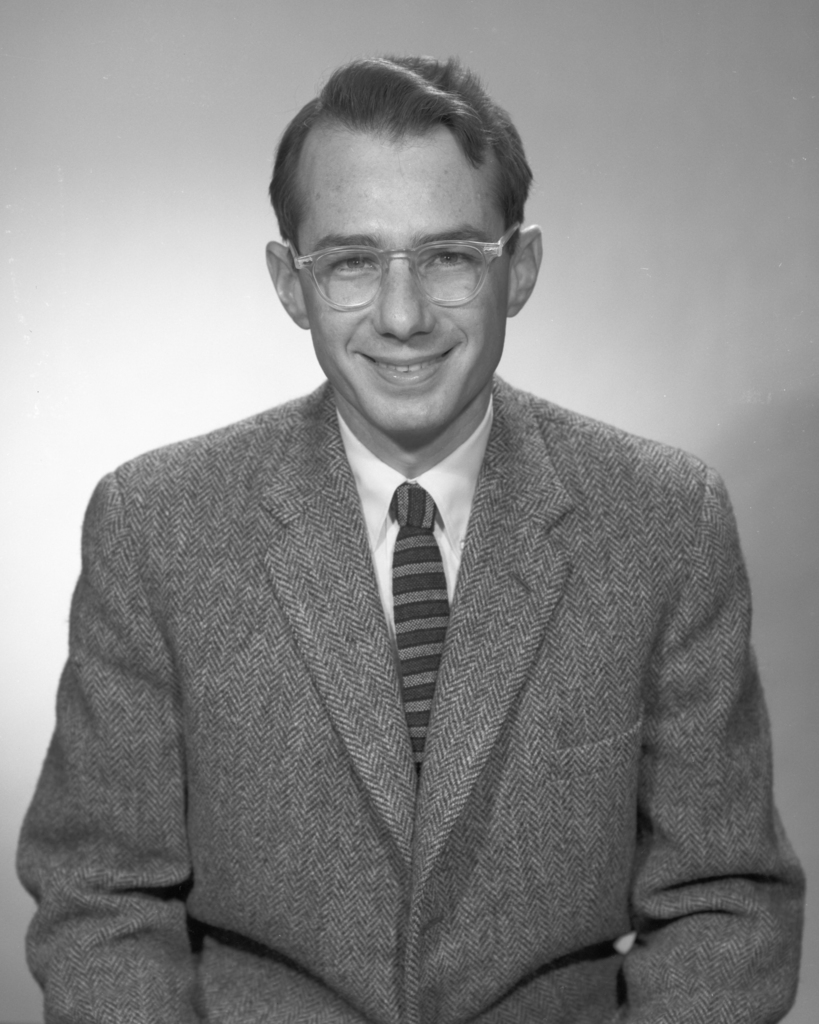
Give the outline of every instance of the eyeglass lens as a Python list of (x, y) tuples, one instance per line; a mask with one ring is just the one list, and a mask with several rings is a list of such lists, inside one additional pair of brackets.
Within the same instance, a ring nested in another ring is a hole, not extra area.
[[(422, 247), (415, 251), (413, 260), (417, 279), (423, 291), (432, 301), (459, 302), (469, 298), (481, 285), (486, 268), (486, 261), (482, 250), (467, 244), (460, 245), (449, 243), (443, 246), (433, 245)], [(321, 292), (330, 302), (340, 306), (357, 306), (371, 301), (377, 294), (381, 284), (382, 268), (378, 253), (372, 250), (351, 248), (326, 253), (318, 257), (314, 265), (315, 277)]]

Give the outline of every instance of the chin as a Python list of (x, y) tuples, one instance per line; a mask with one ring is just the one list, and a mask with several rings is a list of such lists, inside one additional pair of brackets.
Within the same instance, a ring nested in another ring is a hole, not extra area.
[(419, 414), (392, 418), (387, 422), (383, 422), (380, 428), (384, 434), (390, 436), (403, 447), (412, 448), (427, 443), (446, 431), (449, 421), (432, 416), (426, 411), (422, 410)]

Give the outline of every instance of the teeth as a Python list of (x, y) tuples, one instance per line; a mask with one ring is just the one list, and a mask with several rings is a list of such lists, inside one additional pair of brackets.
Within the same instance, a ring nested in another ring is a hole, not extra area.
[(385, 368), (391, 371), (402, 373), (416, 372), (421, 369), (431, 364), (434, 361), (423, 362), (415, 364), (405, 365), (407, 364), (395, 364), (377, 361), (377, 365)]

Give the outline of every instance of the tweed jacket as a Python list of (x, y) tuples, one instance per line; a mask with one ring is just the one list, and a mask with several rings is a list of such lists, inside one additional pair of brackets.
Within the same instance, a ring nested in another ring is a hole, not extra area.
[[(359, 500), (338, 431), (330, 387), (242, 423), (135, 459), (102, 481), (91, 501), (84, 530), (82, 573), (72, 605), (69, 659), (60, 684), (56, 730), (22, 834), (18, 870), (40, 905), (27, 938), (29, 963), (44, 989), (48, 1023), (317, 1022), (324, 1024), (536, 1024), (760, 1024), (780, 1019), (792, 1001), (798, 965), (803, 879), (773, 808), (768, 723), (749, 641), (749, 592), (730, 506), (719, 478), (693, 458), (559, 409), (496, 381), (494, 424), (478, 483), (432, 712), (425, 765), (416, 785), (391, 644), (377, 590)], [(632, 930), (638, 937), (624, 956), (613, 942)]]

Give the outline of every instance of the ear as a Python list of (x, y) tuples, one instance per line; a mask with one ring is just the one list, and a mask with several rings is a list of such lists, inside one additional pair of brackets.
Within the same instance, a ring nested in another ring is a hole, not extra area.
[(510, 261), (507, 317), (515, 316), (523, 307), (534, 289), (542, 258), (542, 230), (534, 224), (518, 231), (515, 250)]
[(295, 270), (289, 248), (281, 243), (272, 241), (266, 245), (266, 259), (269, 273), (281, 303), (295, 323), (304, 329), (310, 328), (299, 271)]

